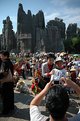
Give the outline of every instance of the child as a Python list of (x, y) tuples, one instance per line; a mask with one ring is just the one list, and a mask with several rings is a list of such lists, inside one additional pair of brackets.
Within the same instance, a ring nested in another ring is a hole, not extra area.
[(38, 94), (41, 90), (38, 86), (38, 79), (36, 78), (35, 80), (33, 77), (32, 82), (31, 89), (34, 95)]

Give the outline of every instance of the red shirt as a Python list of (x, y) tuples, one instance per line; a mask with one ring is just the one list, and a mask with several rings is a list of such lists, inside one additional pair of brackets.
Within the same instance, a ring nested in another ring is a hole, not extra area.
[[(50, 71), (53, 69), (53, 64), (51, 65), (52, 64), (48, 64), (48, 67)], [(48, 77), (52, 75), (48, 73), (47, 74)]]

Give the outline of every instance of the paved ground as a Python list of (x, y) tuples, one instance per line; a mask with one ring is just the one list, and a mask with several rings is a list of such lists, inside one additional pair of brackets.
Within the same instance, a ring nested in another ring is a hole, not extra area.
[[(29, 105), (33, 97), (33, 95), (28, 94), (20, 93), (16, 91), (15, 92), (15, 111), (13, 113), (6, 116), (4, 116), (0, 115), (0, 121), (29, 121), (30, 120), (29, 113)], [(80, 101), (78, 97), (72, 96), (71, 97), (71, 102), (70, 107), (67, 113), (68, 117), (70, 117), (74, 115), (78, 112), (79, 104), (80, 106)], [(43, 100), (41, 105), (40, 106), (40, 110), (41, 110), (43, 114), (47, 115), (48, 113), (46, 110), (45, 106), (44, 105), (44, 100)], [(31, 82), (30, 79), (27, 81), (26, 82), (29, 86)]]

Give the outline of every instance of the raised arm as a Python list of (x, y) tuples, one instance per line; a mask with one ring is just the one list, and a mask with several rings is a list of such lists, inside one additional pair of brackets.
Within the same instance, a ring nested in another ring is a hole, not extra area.
[(30, 108), (33, 106), (38, 106), (41, 102), (43, 98), (51, 87), (52, 86), (52, 82), (51, 81), (48, 83), (47, 84), (43, 90), (37, 95), (35, 97), (31, 102), (30, 104)]
[(71, 79), (68, 78), (64, 79), (66, 78), (62, 79), (62, 81), (65, 83), (62, 85), (73, 88), (80, 97), (80, 88), (76, 83), (71, 80)]

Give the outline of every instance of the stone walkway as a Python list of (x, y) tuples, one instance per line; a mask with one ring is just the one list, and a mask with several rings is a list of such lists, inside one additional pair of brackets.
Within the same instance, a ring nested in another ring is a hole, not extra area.
[[(13, 113), (6, 116), (4, 116), (0, 115), (0, 121), (29, 121), (30, 120), (29, 111), (29, 105), (32, 99), (33, 99), (33, 95), (28, 94), (20, 93), (16, 91), (15, 92), (15, 111)], [(78, 111), (78, 110), (80, 103), (80, 99), (78, 97), (72, 96), (71, 95), (70, 101), (71, 99), (70, 107), (67, 113), (68, 117), (74, 116)], [(48, 115), (48, 111), (47, 113), (45, 106), (44, 105), (44, 100), (43, 100), (41, 105), (40, 106), (40, 110), (41, 110), (43, 114)], [(29, 86), (31, 84), (30, 79), (27, 81), (26, 82)]]

